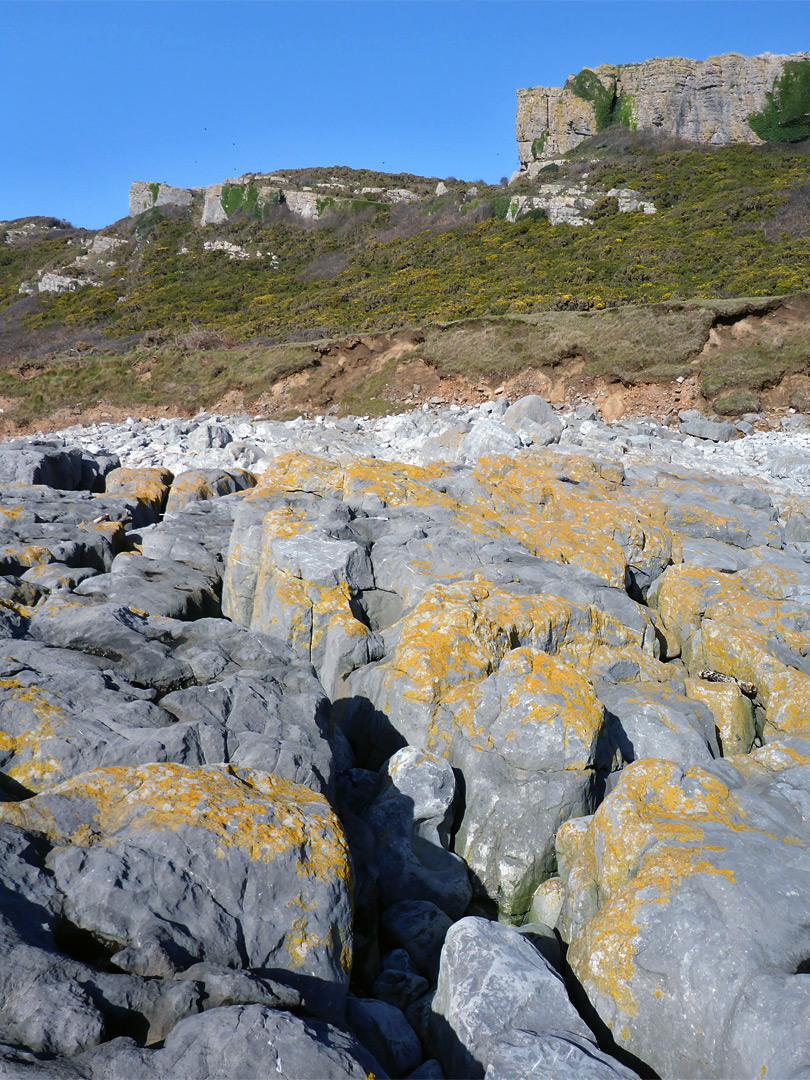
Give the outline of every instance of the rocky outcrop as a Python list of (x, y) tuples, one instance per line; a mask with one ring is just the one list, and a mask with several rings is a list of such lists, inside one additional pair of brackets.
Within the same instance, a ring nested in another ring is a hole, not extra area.
[(739, 142), (756, 144), (761, 141), (749, 125), (749, 115), (762, 109), (769, 93), (789, 60), (810, 60), (810, 52), (787, 55), (768, 54), (752, 57), (729, 53), (699, 61), (681, 58), (657, 58), (634, 64), (619, 65), (603, 64), (571, 77), (564, 87), (537, 87), (519, 90), (516, 129), (521, 169), (531, 173), (536, 162), (544, 162), (567, 152), (614, 120), (640, 130), (650, 130), (700, 143), (723, 145)]
[[(0, 1031), (0, 1073), (66, 1080), (373, 1076), (519, 1078), (663, 1077), (805, 1076), (810, 1065), (807, 1018), (810, 754), (808, 435), (733, 438), (685, 413), (681, 430), (649, 423), (604, 424), (589, 407), (567, 414), (535, 397), (381, 420), (279, 423), (213, 416), (97, 429), (78, 446), (23, 439), (0, 447)], [(226, 467), (233, 444), (252, 445), (261, 475)]]

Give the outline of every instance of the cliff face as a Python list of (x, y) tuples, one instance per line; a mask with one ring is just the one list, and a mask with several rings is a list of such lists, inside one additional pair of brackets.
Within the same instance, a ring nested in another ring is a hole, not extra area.
[(561, 155), (616, 119), (635, 129), (649, 129), (701, 143), (720, 145), (741, 142), (754, 144), (761, 141), (749, 125), (749, 115), (762, 109), (788, 61), (810, 61), (810, 52), (787, 55), (768, 54), (752, 57), (729, 53), (699, 61), (681, 58), (656, 58), (638, 64), (620, 65), (604, 64), (571, 77), (564, 87), (537, 87), (519, 90), (516, 129), (521, 169), (531, 171), (531, 164)]

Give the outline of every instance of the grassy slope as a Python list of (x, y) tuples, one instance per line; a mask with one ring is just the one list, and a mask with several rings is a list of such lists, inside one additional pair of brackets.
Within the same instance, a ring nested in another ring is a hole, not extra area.
[[(528, 218), (513, 225), (487, 214), (486, 203), (464, 215), (459, 191), (407, 210), (366, 207), (362, 212), (306, 229), (275, 213), (263, 222), (235, 219), (222, 226), (199, 231), (186, 216), (163, 218), (155, 211), (118, 227), (132, 236), (132, 255), (101, 287), (38, 299), (20, 320), (32, 344), (40, 333), (62, 327), (76, 334), (101, 328), (111, 341), (158, 328), (158, 348), (118, 356), (93, 348), (71, 356), (52, 355), (24, 389), (12, 374), (0, 379), (0, 393), (15, 397), (23, 388), (29, 413), (95, 395), (138, 405), (165, 393), (167, 401), (201, 404), (237, 385), (247, 391), (278, 376), (277, 371), (312, 363), (312, 352), (267, 349), (268, 341), (329, 338), (353, 332), (478, 320), (463, 330), (427, 330), (423, 356), (442, 370), (472, 375), (584, 356), (591, 372), (630, 380), (676, 376), (701, 348), (714, 315), (697, 304), (677, 304), (678, 298), (710, 298), (718, 311), (724, 298), (773, 296), (810, 288), (809, 155), (791, 147), (656, 150), (642, 145), (597, 150), (605, 155), (595, 164), (588, 146), (542, 180), (586, 179), (588, 185), (633, 187), (659, 207), (656, 215), (618, 214), (613, 199), (596, 208), (593, 224), (577, 228)], [(796, 334), (790, 341), (750, 344), (705, 366), (704, 387), (712, 396), (742, 385), (769, 386), (776, 373), (808, 368), (808, 344)], [(18, 282), (31, 278), (36, 268), (66, 262), (65, 234), (24, 247), (0, 247), (0, 308), (16, 299)], [(160, 343), (193, 326), (213, 327), (244, 342), (237, 349), (189, 350)], [(277, 255), (281, 265), (273, 270), (266, 259), (239, 261), (203, 249), (203, 241), (214, 236)], [(491, 209), (501, 209), (496, 189), (484, 189)], [(633, 305), (618, 316), (615, 305)]]

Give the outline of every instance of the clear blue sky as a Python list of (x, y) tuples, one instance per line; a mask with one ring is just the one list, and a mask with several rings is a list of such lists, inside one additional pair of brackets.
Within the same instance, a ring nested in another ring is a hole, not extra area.
[(584, 66), (673, 55), (701, 58), (721, 52), (792, 52), (810, 48), (810, 4), (803, 2), (654, 2), (494, 0), (487, 2), (429, 0), (344, 2), (148, 0), (142, 2), (0, 1), (0, 220), (41, 213), (66, 218), (79, 226), (98, 228), (127, 214), (129, 184), (138, 178), (191, 186), (213, 183), (244, 172), (332, 164), (495, 181), (517, 167), (514, 127), (515, 89), (540, 84), (557, 85)]

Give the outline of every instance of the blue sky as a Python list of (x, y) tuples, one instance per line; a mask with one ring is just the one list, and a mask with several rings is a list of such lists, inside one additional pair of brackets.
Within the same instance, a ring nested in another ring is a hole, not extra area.
[(668, 2), (457, 0), (262, 2), (179, 0), (73, 2), (69, 0), (0, 0), (0, 89), (0, 220), (46, 213), (95, 229), (126, 215), (130, 182), (137, 179), (191, 186), (213, 183), (244, 172), (335, 164), (495, 182), (518, 166), (513, 126), (517, 87), (559, 84), (584, 66), (670, 55), (700, 58), (722, 52), (792, 52), (810, 48), (810, 4), (803, 2)]

